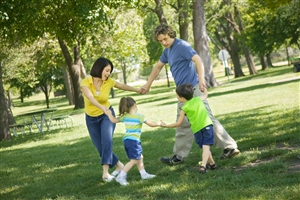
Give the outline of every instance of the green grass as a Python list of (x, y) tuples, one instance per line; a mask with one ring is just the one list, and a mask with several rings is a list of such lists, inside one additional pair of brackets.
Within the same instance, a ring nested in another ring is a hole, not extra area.
[[(230, 77), (230, 83), (223, 72), (215, 73), (216, 78), (222, 85), (216, 88), (209, 89), (209, 102), (214, 114), (224, 126), (231, 136), (237, 141), (241, 154), (234, 158), (222, 160), (218, 159), (222, 150), (212, 146), (212, 152), (219, 169), (215, 171), (210, 171), (204, 175), (199, 174), (194, 168), (201, 159), (201, 152), (194, 142), (191, 152), (182, 165), (172, 166), (167, 166), (158, 161), (161, 156), (171, 156), (174, 143), (175, 129), (151, 128), (144, 124), (142, 137), (145, 168), (149, 172), (157, 175), (155, 179), (142, 181), (137, 169), (133, 168), (128, 175), (129, 187), (122, 187), (116, 182), (106, 183), (102, 181), (102, 168), (99, 162), (99, 157), (90, 140), (85, 124), (83, 110), (74, 110), (64, 98), (51, 98), (50, 104), (58, 108), (56, 115), (71, 114), (74, 120), (74, 126), (62, 129), (55, 128), (43, 134), (36, 132), (15, 137), (10, 141), (4, 141), (0, 143), (0, 175), (1, 179), (0, 188), (0, 199), (6, 200), (17, 199), (57, 199), (61, 200), (86, 199), (181, 199), (300, 199), (300, 148), (300, 80), (299, 73), (293, 73), (291, 67), (277, 67), (264, 71), (259, 71), (259, 75), (236, 78)], [(130, 92), (116, 91), (116, 98), (110, 101), (117, 112), (119, 99), (124, 95), (134, 97), (138, 104), (139, 111), (152, 120), (163, 120), (170, 123), (175, 121), (176, 107), (175, 87), (173, 82), (169, 89), (164, 81), (156, 81), (148, 95), (140, 95)], [(29, 110), (36, 110), (45, 108), (45, 103), (42, 95), (36, 95), (22, 104), (15, 99), (13, 112), (16, 117)], [(114, 136), (114, 151), (123, 163), (128, 162), (121, 139), (124, 131), (124, 124), (117, 124)]]

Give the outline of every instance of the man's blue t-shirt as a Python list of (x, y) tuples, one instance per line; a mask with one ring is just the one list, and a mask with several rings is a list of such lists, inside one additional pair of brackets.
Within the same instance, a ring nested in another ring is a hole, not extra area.
[(184, 84), (191, 84), (195, 87), (198, 83), (198, 77), (193, 61), (191, 60), (194, 55), (198, 53), (191, 47), (189, 43), (183, 40), (176, 38), (175, 38), (174, 42), (170, 48), (165, 48), (162, 55), (161, 54), (160, 61), (163, 63), (169, 63), (171, 72), (175, 82), (176, 86), (178, 86)]

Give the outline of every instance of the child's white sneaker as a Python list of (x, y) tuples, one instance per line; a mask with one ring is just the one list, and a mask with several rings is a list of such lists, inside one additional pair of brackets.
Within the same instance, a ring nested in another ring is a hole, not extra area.
[(125, 186), (129, 184), (126, 179), (126, 177), (117, 176), (116, 180), (119, 184), (120, 182), (120, 185)]
[(152, 178), (156, 177), (156, 175), (150, 174), (146, 173), (148, 174), (143, 175), (141, 178), (144, 180), (148, 179), (152, 179)]
[(114, 171), (110, 174), (115, 177), (119, 174), (119, 171), (115, 171), (117, 170)]

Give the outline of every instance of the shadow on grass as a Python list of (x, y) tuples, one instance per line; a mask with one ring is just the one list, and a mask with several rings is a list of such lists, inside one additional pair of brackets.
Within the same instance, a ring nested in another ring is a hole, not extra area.
[(258, 74), (254, 76), (252, 75), (241, 77), (235, 78), (230, 81), (233, 83), (234, 83), (242, 81), (248, 81), (250, 80), (262, 78), (269, 77), (280, 76), (278, 75), (286, 74), (290, 72), (293, 72), (293, 68), (292, 67), (280, 66), (276, 66), (278, 67), (273, 67), (266, 70), (258, 70)]
[(222, 120), (222, 124), (228, 129), (231, 135), (238, 141), (238, 145), (243, 149), (248, 149), (252, 148), (268, 146), (275, 143), (281, 142), (285, 142), (291, 144), (300, 143), (300, 137), (295, 137), (300, 131), (300, 121), (299, 110), (295, 109), (278, 110), (278, 112), (273, 112), (271, 113), (267, 110), (277, 110), (269, 106), (268, 107), (264, 107), (253, 110), (246, 110), (242, 112), (231, 113), (231, 114), (224, 116), (219, 116)]
[[(8, 149), (2, 151), (1, 159), (6, 161), (10, 170), (1, 170), (0, 174), (2, 181), (6, 182), (6, 187), (15, 187), (15, 190), (8, 192), (2, 192), (1, 198), (6, 199), (17, 199), (21, 197), (25, 199), (55, 199), (61, 196), (69, 196), (71, 192), (73, 196), (84, 196), (83, 199), (91, 195), (106, 195), (108, 188), (101, 180), (102, 169), (99, 156), (88, 135), (86, 137), (70, 140), (63, 143), (36, 145), (38, 146), (30, 148), (12, 150)], [(172, 145), (172, 130), (166, 129), (158, 131), (147, 131), (143, 133), (143, 142), (145, 165), (152, 173), (159, 171), (159, 164), (155, 169), (151, 169), (153, 165), (159, 162), (157, 158), (164, 152), (160, 146)], [(5, 142), (1, 143), (1, 148), (6, 148), (11, 145), (15, 145), (30, 142), (38, 143), (47, 140), (53, 134), (70, 134), (63, 131), (56, 132), (52, 131), (45, 134), (29, 135), (25, 137), (16, 138), (10, 142)], [(121, 136), (114, 137), (114, 151), (119, 157), (122, 162), (126, 163), (128, 159), (125, 154)], [(131, 171), (129, 180), (140, 180), (138, 169), (134, 168)], [(4, 180), (7, 178), (19, 179), (14, 185), (10, 185)], [(119, 184), (115, 183), (111, 183), (110, 187), (114, 188), (115, 191), (119, 190)], [(26, 184), (27, 180), (26, 176), (31, 176), (30, 182)], [(137, 188), (143, 187), (139, 184)], [(22, 165), (18, 165), (21, 160)], [(95, 190), (95, 186), (100, 189)], [(98, 183), (101, 182), (100, 188)], [(72, 132), (71, 128), (68, 132)], [(91, 191), (89, 188), (93, 188)]]
[(275, 87), (278, 86), (295, 82), (299, 82), (299, 79), (294, 79), (292, 80), (287, 80), (278, 82), (262, 84), (246, 87), (241, 88), (232, 90), (228, 90), (224, 92), (217, 92), (211, 93), (210, 92), (209, 97), (221, 96), (221, 95), (237, 93), (242, 92), (252, 91), (255, 90), (265, 88)]

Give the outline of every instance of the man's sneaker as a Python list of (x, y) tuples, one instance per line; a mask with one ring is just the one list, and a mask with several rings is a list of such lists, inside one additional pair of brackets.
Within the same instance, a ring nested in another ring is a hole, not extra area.
[(175, 165), (183, 163), (183, 160), (180, 159), (175, 155), (169, 158), (162, 157), (161, 159), (160, 159), (162, 163), (169, 165)]
[(222, 152), (224, 153), (219, 157), (222, 159), (227, 158), (231, 158), (239, 154), (241, 152), (237, 149), (226, 149)]
[(122, 177), (118, 176), (117, 177), (115, 180), (123, 186), (125, 186), (129, 184), (126, 179), (126, 177)]
[(148, 179), (152, 179), (152, 178), (156, 177), (156, 175), (150, 174), (146, 173), (148, 174), (142, 176), (141, 178), (144, 180)]

